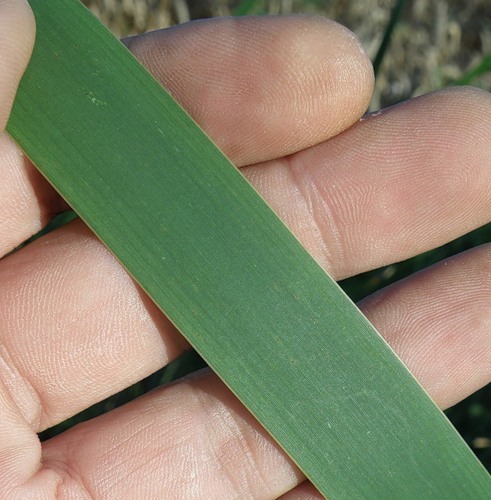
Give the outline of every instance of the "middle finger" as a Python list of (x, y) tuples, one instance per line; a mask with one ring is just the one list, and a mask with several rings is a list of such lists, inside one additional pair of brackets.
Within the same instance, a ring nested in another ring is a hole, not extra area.
[(490, 221), (491, 191), (491, 146), (488, 138), (491, 134), (491, 95), (481, 90), (452, 88), (424, 96), (366, 117), (341, 135), (281, 160), (244, 168), (243, 172), (309, 251), (334, 278), (340, 279), (408, 258), (446, 243)]

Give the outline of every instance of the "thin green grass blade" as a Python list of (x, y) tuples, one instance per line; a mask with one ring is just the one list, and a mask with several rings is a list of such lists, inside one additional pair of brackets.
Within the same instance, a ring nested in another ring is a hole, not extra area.
[(479, 63), (468, 71), (460, 78), (454, 82), (454, 85), (468, 85), (481, 76), (487, 73), (491, 72), (491, 51), (485, 55)]
[(259, 4), (261, 3), (260, 0), (242, 0), (233, 10), (233, 16), (242, 16), (249, 15), (253, 13), (257, 10)]
[(380, 45), (375, 57), (373, 61), (373, 65), (375, 77), (379, 74), (380, 67), (387, 52), (389, 48), (392, 38), (393, 33), (396, 26), (400, 19), (401, 14), (405, 5), (405, 0), (398, 0), (392, 11), (389, 22), (385, 31)]
[(324, 494), (332, 498), (401, 498), (488, 499), (491, 494), (491, 478), (456, 432), (361, 313), (309, 255), (241, 175), (188, 116), (112, 35), (76, 0), (30, 0), (37, 19), (38, 33), (34, 55), (21, 85), (7, 129), (42, 172), (102, 240), (205, 359)]

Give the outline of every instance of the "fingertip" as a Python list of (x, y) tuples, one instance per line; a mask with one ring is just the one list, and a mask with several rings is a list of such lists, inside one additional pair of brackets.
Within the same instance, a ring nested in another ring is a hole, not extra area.
[(353, 33), (336, 23), (321, 17), (308, 15), (297, 15), (214, 19), (190, 23), (125, 41), (128, 46), (156, 77), (176, 98), (238, 166), (259, 162), (290, 154), (328, 139), (344, 130), (357, 121), (367, 109), (373, 89), (373, 71), (370, 61)]
[(261, 123), (269, 125), (269, 135), (279, 142), (271, 158), (291, 154), (325, 141), (349, 128), (364, 114), (370, 102), (374, 86), (373, 65), (354, 33), (338, 23), (324, 17), (311, 15), (294, 15), (281, 18), (269, 18), (271, 28), (276, 27), (277, 34), (272, 45), (263, 57), (263, 72), (269, 73), (269, 77), (263, 76), (262, 109)]
[(317, 89), (314, 82), (313, 94), (324, 91), (325, 106), (332, 105), (333, 119), (328, 124), (324, 139), (331, 137), (341, 132), (353, 124), (364, 114), (368, 107), (373, 93), (374, 83), (374, 77), (373, 66), (365, 50), (355, 34), (346, 27), (334, 21), (320, 16), (305, 15), (291, 17), (296, 22), (305, 22), (308, 32), (304, 39), (297, 57), (302, 59), (312, 73), (313, 79), (318, 79), (317, 86), (322, 88)]
[(35, 37), (35, 19), (27, 0), (0, 0), (0, 130), (3, 130), (6, 124), (19, 82), (28, 64), (33, 48)]

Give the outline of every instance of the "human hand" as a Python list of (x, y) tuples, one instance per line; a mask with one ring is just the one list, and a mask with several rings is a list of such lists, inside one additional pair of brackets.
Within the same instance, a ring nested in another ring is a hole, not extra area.
[[(432, 94), (359, 121), (370, 99), (373, 80), (369, 62), (352, 36), (338, 25), (315, 17), (224, 19), (195, 23), (129, 40), (128, 45), (181, 102), (240, 168), (322, 265), (338, 279), (415, 255), (452, 239), (489, 221), (491, 148), (485, 141), (491, 129), (491, 98), (484, 92), (454, 89)], [(150, 374), (189, 347), (80, 220), (43, 237), (0, 261), (0, 490), (6, 498), (82, 497), (127, 498), (298, 498), (316, 496), (299, 471), (215, 376), (208, 371), (151, 393), (127, 405), (74, 428), (40, 445), (36, 433), (61, 421)], [(360, 306), (442, 408), (452, 405), (490, 380), (491, 355), (489, 330), (490, 248), (483, 246), (424, 271), (371, 297)], [(65, 205), (3, 132), (0, 141), (0, 235), (0, 253), (4, 255), (40, 228)], [(22, 0), (0, 1), (0, 126), (4, 127), (17, 82), (30, 52), (33, 23)]]

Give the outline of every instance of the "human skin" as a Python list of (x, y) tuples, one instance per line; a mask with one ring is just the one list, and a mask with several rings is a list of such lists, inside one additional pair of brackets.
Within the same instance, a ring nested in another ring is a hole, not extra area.
[[(447, 242), (490, 221), (491, 191), (491, 98), (487, 93), (470, 88), (443, 90), (363, 118), (374, 86), (371, 64), (353, 35), (332, 21), (312, 17), (213, 19), (129, 39), (127, 45), (172, 93), (242, 171), (319, 262), (337, 280), (415, 255)], [(134, 383), (170, 362), (189, 346), (88, 229), (78, 220), (0, 260), (0, 494), (5, 498), (261, 498), (313, 499), (318, 495), (295, 466), (213, 373), (206, 371), (155, 391), (40, 444), (36, 434)], [(484, 245), (431, 267), (366, 299), (359, 305), (442, 409), (454, 404), (491, 380), (491, 248)], [(0, 137), (0, 253), (4, 256), (67, 207), (22, 154), (5, 131)], [(19, 80), (29, 58), (34, 37), (34, 21), (25, 0), (0, 0), (0, 131), (4, 129)]]

